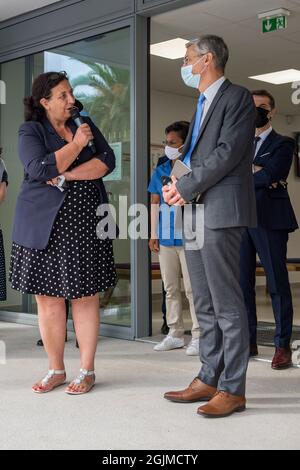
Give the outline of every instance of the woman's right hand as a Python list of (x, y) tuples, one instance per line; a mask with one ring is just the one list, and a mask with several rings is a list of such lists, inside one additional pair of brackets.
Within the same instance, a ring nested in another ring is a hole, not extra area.
[(158, 253), (160, 251), (159, 244), (159, 240), (157, 239), (150, 239), (149, 242), (149, 247), (151, 252)]
[(93, 139), (93, 135), (89, 125), (85, 123), (80, 125), (80, 126), (77, 130), (74, 136), (73, 141), (75, 143), (82, 149), (87, 146), (89, 141)]

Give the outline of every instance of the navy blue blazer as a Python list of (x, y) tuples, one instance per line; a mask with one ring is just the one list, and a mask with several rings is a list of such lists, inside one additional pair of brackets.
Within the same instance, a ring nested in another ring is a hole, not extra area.
[(280, 135), (272, 130), (258, 151), (253, 163), (264, 168), (254, 174), (254, 178), (257, 208), (258, 225), (269, 230), (285, 230), (291, 232), (298, 228), (297, 222), (287, 189), (285, 189), (279, 185), (276, 189), (270, 189), (271, 184), (282, 180), (286, 181), (292, 164), (295, 147), (295, 142), (292, 138)]
[[(56, 165), (55, 152), (68, 143), (58, 135), (46, 117), (40, 122), (28, 121), (21, 125), (19, 132), (19, 156), (24, 168), (24, 179), (17, 199), (13, 227), (12, 240), (16, 243), (28, 248), (43, 249), (47, 246), (56, 216), (66, 196), (66, 191), (62, 192), (57, 188), (46, 184), (47, 181), (58, 176), (59, 172)], [(91, 127), (97, 152), (95, 156), (87, 145), (68, 169), (71, 169), (96, 157), (109, 167), (108, 174), (115, 169), (115, 155), (102, 134), (89, 117), (83, 117), (84, 121)], [(108, 199), (102, 178), (92, 180), (99, 190), (101, 203), (107, 203)], [(67, 123), (74, 136), (77, 129), (75, 123), (70, 119)]]

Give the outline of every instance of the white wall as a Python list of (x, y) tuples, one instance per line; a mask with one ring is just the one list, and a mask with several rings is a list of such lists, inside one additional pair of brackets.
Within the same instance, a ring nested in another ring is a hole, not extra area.
[(154, 90), (151, 90), (151, 144), (161, 144), (165, 137), (164, 131), (167, 126), (173, 122), (180, 120), (185, 120), (190, 121), (195, 109), (197, 96), (195, 92), (195, 99), (184, 96), (167, 93)]
[[(197, 96), (195, 93), (195, 99), (188, 97), (152, 90), (151, 93), (151, 144), (159, 144), (165, 139), (164, 131), (165, 127), (171, 123), (178, 120), (190, 120), (194, 112), (196, 103)], [(276, 131), (282, 134), (293, 136), (293, 132), (300, 132), (300, 115), (293, 117), (291, 124), (287, 124), (287, 120), (285, 116), (278, 114), (273, 121), (273, 125)], [(288, 181), (289, 185), (289, 192), (298, 221), (300, 224), (300, 200), (299, 196), (300, 184), (300, 177), (296, 177), (294, 164), (291, 169)], [(291, 234), (288, 249), (288, 257), (293, 258), (300, 258), (300, 230)], [(291, 282), (300, 282), (300, 273), (290, 273), (290, 278)], [(265, 282), (264, 278), (258, 278), (258, 284), (262, 284)]]

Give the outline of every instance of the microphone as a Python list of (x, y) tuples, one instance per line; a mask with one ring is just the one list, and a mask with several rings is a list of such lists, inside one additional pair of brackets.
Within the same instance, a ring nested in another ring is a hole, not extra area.
[[(77, 127), (85, 123), (83, 117), (80, 115), (79, 110), (75, 105), (70, 111), (71, 117), (74, 121)], [(93, 139), (88, 142), (88, 146), (93, 153), (94, 155), (97, 151), (96, 150), (95, 144)]]

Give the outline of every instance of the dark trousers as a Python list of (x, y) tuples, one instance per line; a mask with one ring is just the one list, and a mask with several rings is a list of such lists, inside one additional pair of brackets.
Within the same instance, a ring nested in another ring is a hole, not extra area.
[(285, 348), (289, 347), (292, 333), (293, 317), (293, 310), (292, 299), (286, 263), (287, 252), (288, 232), (283, 230), (268, 230), (261, 227), (253, 229), (248, 229), (243, 236), (241, 248), (241, 285), (243, 292), (247, 310), (249, 323), (250, 341), (252, 345), (256, 344), (257, 338), (257, 318), (255, 289), (256, 273), (256, 255), (257, 253), (266, 273), (267, 285), (271, 297), (276, 326), (274, 341), (276, 347), (281, 347)]

